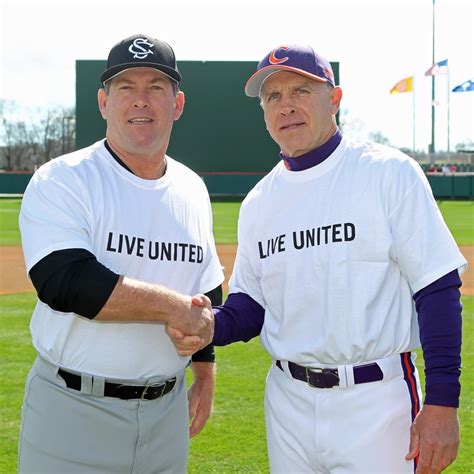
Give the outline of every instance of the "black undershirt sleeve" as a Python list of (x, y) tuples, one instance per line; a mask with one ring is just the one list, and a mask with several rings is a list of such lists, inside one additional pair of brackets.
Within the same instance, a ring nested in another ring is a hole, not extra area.
[(119, 279), (119, 275), (113, 272), (99, 262), (92, 253), (84, 249), (74, 248), (55, 251), (45, 257), (30, 269), (29, 275), (40, 300), (55, 310), (63, 312), (73, 312), (89, 319), (94, 319), (108, 300)]

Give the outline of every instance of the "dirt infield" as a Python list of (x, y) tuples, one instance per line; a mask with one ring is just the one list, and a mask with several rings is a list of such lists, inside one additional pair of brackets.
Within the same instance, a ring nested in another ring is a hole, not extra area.
[[(0, 294), (12, 293), (30, 291), (34, 290), (26, 274), (21, 247), (17, 246), (5, 246), (0, 248)], [(474, 295), (474, 246), (460, 247), (461, 251), (469, 263), (468, 269), (462, 277), (463, 282), (462, 291), (462, 295)], [(236, 246), (230, 244), (226, 245), (217, 245), (219, 257), (224, 268), (225, 277), (224, 290), (227, 291), (227, 285), (233, 266), (235, 256)]]

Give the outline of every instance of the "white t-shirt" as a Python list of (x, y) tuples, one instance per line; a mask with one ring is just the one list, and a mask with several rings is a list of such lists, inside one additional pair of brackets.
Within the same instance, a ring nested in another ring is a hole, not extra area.
[[(118, 274), (152, 283), (158, 283), (185, 294), (205, 293), (217, 287), (223, 280), (223, 272), (216, 252), (212, 231), (212, 212), (206, 187), (198, 175), (177, 161), (167, 156), (167, 171), (160, 180), (144, 180), (129, 172), (114, 159), (101, 141), (89, 147), (50, 161), (34, 174), (23, 197), (20, 222), (24, 255), (28, 272), (39, 261), (53, 251), (72, 248), (83, 248), (94, 254), (99, 262)], [(115, 323), (90, 320), (72, 313), (62, 313), (39, 301), (33, 313), (30, 327), (34, 346), (41, 355), (52, 362), (71, 369), (96, 375), (120, 378), (142, 378), (173, 374), (187, 365), (189, 358), (180, 357), (165, 332), (163, 324), (143, 323)]]
[(344, 138), (337, 149), (322, 163), (312, 168), (297, 172), (287, 170), (281, 162), (251, 191), (242, 204), (239, 218), (238, 251), (229, 291), (247, 293), (265, 309), (265, 319), (261, 337), (263, 345), (274, 359), (290, 360), (303, 365), (326, 364), (347, 364), (374, 360), (419, 347), (419, 332), (412, 294), (454, 269), (464, 270), (467, 264), (442, 218), (427, 180), (418, 164), (409, 157), (391, 148)]

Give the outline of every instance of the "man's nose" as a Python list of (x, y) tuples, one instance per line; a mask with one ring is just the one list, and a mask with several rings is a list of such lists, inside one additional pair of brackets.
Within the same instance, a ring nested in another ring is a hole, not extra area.
[(134, 102), (134, 107), (139, 108), (147, 108), (149, 105), (149, 101), (147, 93), (139, 93), (141, 94), (137, 94), (137, 95)]
[(296, 110), (294, 106), (289, 105), (281, 108), (281, 114), (284, 115), (289, 115), (295, 112), (295, 110)]
[(296, 109), (295, 106), (293, 98), (290, 96), (283, 96), (281, 104), (281, 108), (280, 110), (281, 114), (286, 115), (288, 115), (294, 113)]

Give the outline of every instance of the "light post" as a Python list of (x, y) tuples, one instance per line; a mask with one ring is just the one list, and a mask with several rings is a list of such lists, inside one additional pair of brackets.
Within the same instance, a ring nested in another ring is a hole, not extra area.
[[(432, 92), (431, 115), (431, 142), (429, 145), (429, 153), (435, 155), (435, 76), (433, 73), (432, 78)], [(432, 64), (435, 65), (435, 0), (432, 0)]]

